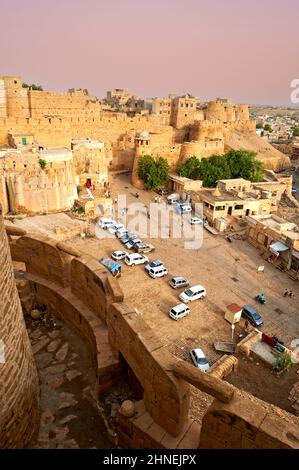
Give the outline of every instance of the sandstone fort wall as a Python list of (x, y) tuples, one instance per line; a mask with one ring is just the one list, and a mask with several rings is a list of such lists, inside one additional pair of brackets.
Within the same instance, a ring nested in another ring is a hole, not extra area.
[(12, 448), (27, 447), (33, 435), (38, 430), (38, 381), (36, 368), (29, 339), (27, 333), (20, 302), (16, 288), (7, 239), (3, 224), (2, 209), (0, 209), (0, 288), (1, 295), (0, 300), (0, 338), (5, 347), (4, 351), (5, 357), (0, 360), (0, 448)]

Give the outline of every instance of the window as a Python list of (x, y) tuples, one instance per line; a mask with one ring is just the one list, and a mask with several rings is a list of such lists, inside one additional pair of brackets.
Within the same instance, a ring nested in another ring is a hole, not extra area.
[(225, 206), (221, 205), (223, 206), (217, 206), (215, 207), (215, 211), (221, 211), (225, 210)]
[(236, 205), (235, 208), (235, 210), (241, 210), (245, 207), (242, 205)]

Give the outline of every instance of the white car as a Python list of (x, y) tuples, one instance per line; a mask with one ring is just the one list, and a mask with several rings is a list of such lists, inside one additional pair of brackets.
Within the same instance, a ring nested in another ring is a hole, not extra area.
[(124, 225), (120, 223), (115, 223), (114, 225), (110, 225), (108, 228), (109, 233), (114, 234), (116, 234), (117, 231), (121, 229), (124, 229)]
[(191, 358), (195, 366), (200, 369), (204, 372), (206, 372), (208, 371), (210, 367), (208, 362), (202, 349), (198, 348), (190, 350), (190, 354)]
[(201, 224), (203, 224), (203, 220), (198, 217), (191, 217), (193, 218), (189, 219), (189, 223), (192, 225)]
[(127, 229), (123, 227), (123, 228), (118, 229), (116, 232), (117, 239), (118, 238), (120, 238), (129, 232), (126, 230)]
[(172, 319), (177, 320), (186, 316), (190, 313), (190, 310), (188, 306), (184, 304), (180, 304), (173, 307), (169, 310), (169, 315)]
[(154, 259), (156, 260), (153, 260), (148, 264), (145, 266), (145, 270), (148, 272), (153, 268), (160, 267), (164, 267), (164, 263), (158, 259)]
[(113, 252), (111, 256), (111, 258), (117, 261), (118, 260), (120, 260), (126, 257), (129, 254), (125, 251), (118, 250), (114, 252)]
[(155, 278), (163, 277), (167, 275), (168, 273), (167, 268), (166, 270), (165, 266), (161, 265), (162, 266), (154, 267), (152, 268), (147, 271), (150, 277)]
[(191, 287), (182, 292), (179, 296), (179, 299), (185, 303), (188, 303), (205, 297), (206, 296), (206, 292), (205, 288), (201, 285), (198, 285)]
[(132, 253), (134, 254), (128, 254), (125, 258), (124, 260), (127, 265), (132, 266), (136, 265), (137, 264), (143, 264), (148, 262), (148, 257), (142, 254), (136, 253)]
[(103, 229), (106, 230), (110, 227), (118, 223), (115, 220), (106, 218), (102, 217), (99, 222), (99, 226)]

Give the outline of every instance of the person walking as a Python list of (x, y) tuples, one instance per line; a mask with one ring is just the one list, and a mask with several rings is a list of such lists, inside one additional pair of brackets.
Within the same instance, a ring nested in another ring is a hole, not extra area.
[(293, 293), (290, 289), (288, 296), (289, 294), (289, 297), (293, 297)]
[(156, 195), (154, 199), (155, 203), (157, 203), (158, 199), (158, 197)]
[(290, 294), (289, 293), (287, 289), (285, 289), (283, 293), (283, 296), (286, 297)]
[(247, 318), (245, 321), (245, 329), (247, 332), (249, 324), (248, 319)]

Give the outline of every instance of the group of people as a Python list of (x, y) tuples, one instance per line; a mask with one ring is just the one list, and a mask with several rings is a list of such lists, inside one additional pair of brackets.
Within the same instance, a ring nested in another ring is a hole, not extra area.
[(291, 289), (290, 291), (286, 289), (285, 289), (283, 293), (283, 296), (286, 297), (293, 297), (293, 293)]
[(154, 199), (155, 203), (160, 203), (161, 201), (161, 197), (159, 196), (160, 197), (156, 196), (155, 197)]

